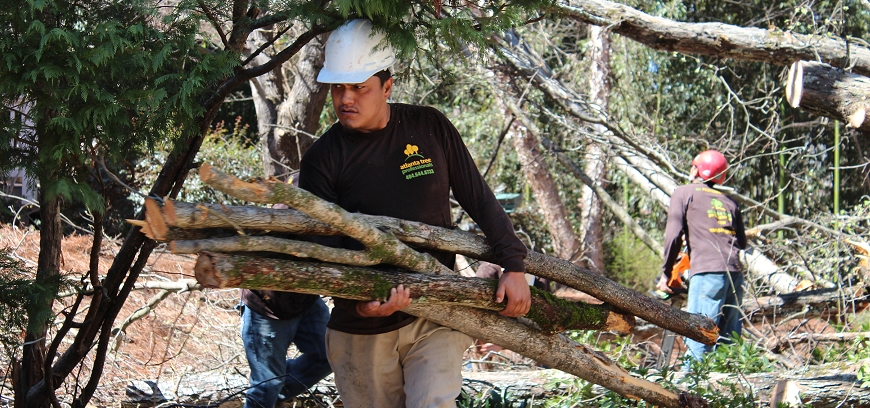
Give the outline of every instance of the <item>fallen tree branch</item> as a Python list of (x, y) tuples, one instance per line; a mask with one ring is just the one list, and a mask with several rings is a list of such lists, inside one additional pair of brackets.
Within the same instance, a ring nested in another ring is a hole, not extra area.
[[(471, 336), (486, 342), (497, 344), (526, 356), (533, 356), (539, 363), (555, 368), (611, 390), (627, 398), (644, 400), (657, 406), (668, 407), (701, 406), (703, 405), (683, 405), (678, 394), (668, 390), (653, 382), (634, 377), (613, 362), (603, 354), (573, 341), (562, 335), (546, 336), (512, 319), (501, 319), (493, 312), (453, 306), (431, 306), (414, 305), (402, 310), (413, 315), (425, 318), (447, 327), (462, 331)], [(684, 394), (684, 398), (695, 403), (702, 399)]]
[(764, 319), (781, 319), (787, 316), (799, 313), (811, 316), (823, 316), (831, 310), (836, 310), (838, 314), (845, 313), (850, 307), (845, 304), (853, 304), (852, 313), (856, 313), (866, 307), (868, 301), (863, 293), (863, 287), (837, 289), (835, 288), (785, 293), (775, 296), (753, 298), (749, 297), (745, 298), (742, 307), (746, 315), (753, 321)]
[(453, 272), (429, 254), (419, 252), (407, 246), (393, 235), (381, 231), (371, 224), (366, 222), (355, 214), (345, 211), (336, 204), (325, 201), (304, 190), (278, 180), (266, 180), (255, 183), (249, 183), (227, 174), (205, 163), (199, 168), (199, 175), (202, 182), (216, 189), (249, 202), (271, 204), (284, 203), (314, 218), (333, 226), (346, 235), (360, 241), (372, 255), (379, 258), (381, 262), (418, 272), (428, 271), (439, 274), (449, 274)]
[[(258, 290), (272, 290), (324, 295), (357, 300), (388, 299), (391, 289), (401, 284), (411, 290), (412, 304), (451, 304), (499, 311), (504, 309), (504, 304), (493, 301), (497, 284), (497, 280), (456, 276), (447, 277), (427, 274), (379, 271), (373, 269), (344, 265), (204, 252), (199, 255), (195, 268), (196, 279), (205, 287), (220, 288), (242, 288)], [(613, 312), (609, 306), (569, 302), (533, 287), (532, 308), (525, 317), (539, 326), (544, 333), (551, 334), (568, 330), (595, 330), (628, 333), (634, 325), (634, 316)]]
[[(562, 343), (553, 343), (553, 339), (565, 339), (560, 336), (547, 336), (540, 332), (527, 327), (514, 320), (494, 313), (465, 308), (434, 305), (428, 305), (423, 308), (415, 305), (406, 309), (409, 313), (432, 320), (438, 323), (534, 356), (542, 356), (545, 361), (553, 361), (553, 366), (609, 388), (620, 394), (630, 398), (640, 398), (660, 406), (673, 407), (681, 406), (681, 397), (649, 381), (632, 377), (604, 357), (572, 342)], [(275, 203), (280, 202), (303, 209), (310, 216), (335, 225), (342, 232), (380, 251), (395, 251), (383, 255), (391, 264), (420, 272), (431, 273), (438, 271), (424, 267), (428, 259), (416, 259), (407, 252), (412, 251), (391, 234), (383, 232), (373, 224), (365, 224), (361, 217), (346, 212), (336, 205), (324, 202), (299, 189), (283, 183), (268, 180), (255, 183), (246, 183), (216, 171), (207, 165), (200, 168), (201, 178), (207, 183), (221, 187), (223, 191), (240, 198), (262, 203)], [(650, 298), (632, 291), (601, 277), (616, 289), (634, 297), (646, 298), (661, 311), (667, 312), (668, 307)], [(524, 344), (516, 344), (516, 338), (524, 331), (528, 333), (531, 348)], [(541, 264), (547, 267), (559, 266), (557, 260), (549, 260)], [(506, 336), (500, 336), (498, 327), (511, 327)], [(701, 318), (702, 322), (715, 328), (709, 319)], [(378, 237), (385, 239), (389, 244), (372, 240)], [(572, 264), (565, 262), (572, 269), (576, 267)], [(664, 321), (659, 315), (655, 320)], [(490, 249), (482, 242), (484, 249)], [(485, 333), (478, 336), (479, 330)]]
[(585, 23), (606, 27), (612, 32), (629, 38), (653, 49), (747, 61), (754, 61), (787, 66), (797, 60), (819, 60), (843, 68), (842, 64), (848, 61), (854, 64), (851, 68), (853, 72), (863, 75), (870, 75), (870, 50), (856, 43), (834, 37), (801, 34), (789, 31), (738, 26), (720, 23), (685, 23), (650, 15), (624, 5), (604, 0), (573, 0), (571, 4), (557, 3), (553, 10)]
[(169, 250), (177, 254), (194, 254), (206, 251), (215, 252), (249, 252), (260, 251), (286, 254), (301, 258), (313, 258), (325, 262), (337, 263), (356, 266), (370, 266), (382, 263), (381, 259), (374, 257), (367, 251), (354, 251), (338, 248), (329, 247), (309, 242), (291, 240), (270, 236), (239, 236), (235, 237), (193, 240), (180, 240), (170, 241)]
[[(674, 308), (653, 298), (624, 287), (601, 275), (595, 274), (566, 261), (531, 251), (525, 261), (527, 273), (562, 283), (591, 295), (615, 308), (682, 335), (711, 344), (715, 343), (717, 336), (716, 327), (710, 319)], [(211, 228), (230, 228), (226, 220), (211, 213), (218, 211), (241, 228), (256, 228), (264, 223), (254, 219), (269, 219), (270, 230), (308, 235), (307, 227), (323, 235), (340, 235), (340, 230), (317, 223), (312, 223), (308, 217), (293, 209), (275, 209), (247, 206), (230, 206), (210, 205), (202, 208), (190, 203), (174, 202), (163, 207), (168, 231), (164, 236), (170, 236), (175, 228), (197, 229), (201, 226)], [(404, 242), (420, 248), (437, 249), (491, 262), (497, 261), (483, 237), (463, 231), (437, 227), (421, 223), (380, 216), (355, 214), (359, 220), (370, 223), (381, 230), (390, 232)], [(301, 218), (308, 218), (308, 221), (298, 222)]]

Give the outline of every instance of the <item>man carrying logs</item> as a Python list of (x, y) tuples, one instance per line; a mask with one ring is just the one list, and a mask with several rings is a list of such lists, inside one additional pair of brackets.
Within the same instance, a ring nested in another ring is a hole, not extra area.
[[(444, 227), (452, 227), (449, 198), (451, 188), (456, 199), (483, 230), (505, 272), (499, 280), (495, 301), (507, 303), (502, 315), (514, 317), (526, 314), (530, 306), (530, 289), (524, 277), (524, 259), (528, 251), (515, 234), (511, 222), (478, 171), (457, 130), (441, 112), (428, 107), (388, 103), (394, 81), (389, 70), (395, 61), (394, 51), (384, 43), (384, 35), (373, 33), (371, 21), (351, 20), (333, 32), (326, 43), (326, 59), (317, 81), (331, 84), (331, 94), (338, 121), (306, 153), (301, 162), (300, 187), (351, 212), (389, 216)], [(409, 290), (398, 284), (385, 301), (362, 301), (336, 299), (326, 335), (328, 357), (335, 372), (335, 381), (345, 407), (453, 407), (461, 389), (462, 354), (472, 341), (466, 334), (402, 312), (411, 302)], [(452, 268), (455, 260), (454, 253), (430, 251), (443, 264)], [(344, 238), (339, 245), (349, 249), (362, 249), (358, 242)]]

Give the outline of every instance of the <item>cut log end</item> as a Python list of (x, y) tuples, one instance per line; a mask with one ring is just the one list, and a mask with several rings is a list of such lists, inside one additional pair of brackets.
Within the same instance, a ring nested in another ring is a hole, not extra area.
[(198, 256), (194, 269), (196, 281), (205, 288), (221, 288), (223, 281), (219, 276), (218, 272), (214, 265), (212, 257), (208, 253), (203, 253)]
[(850, 127), (855, 128), (860, 128), (864, 123), (866, 116), (866, 110), (863, 108), (858, 108), (855, 112), (848, 116), (848, 123)]
[(150, 239), (155, 239), (154, 234), (148, 222), (143, 220), (131, 219), (126, 219), (127, 222), (135, 226), (140, 227), (140, 231), (147, 237)]
[(633, 328), (635, 327), (636, 323), (634, 316), (626, 314), (616, 313), (613, 312), (608, 314), (606, 326), (609, 330), (619, 333), (625, 334), (630, 333)]
[(791, 66), (788, 73), (788, 78), (786, 86), (786, 98), (791, 107), (799, 109), (803, 91), (803, 61), (795, 61)]
[(168, 197), (164, 197), (163, 215), (164, 219), (167, 225), (173, 226), (177, 224), (177, 218), (175, 206), (173, 200)]
[(159, 206), (155, 200), (148, 197), (145, 201), (145, 218), (149, 225), (154, 235), (152, 238), (159, 241), (165, 239), (168, 232), (168, 228), (163, 218), (163, 216)]
[(203, 163), (199, 168), (198, 173), (200, 180), (204, 182), (204, 183), (212, 177), (212, 168), (210, 164), (208, 163)]
[(698, 340), (703, 343), (709, 345), (715, 345), (718, 339), (719, 335), (719, 330), (717, 326), (713, 326), (711, 330), (705, 330), (701, 329), (701, 334), (704, 335), (704, 339)]

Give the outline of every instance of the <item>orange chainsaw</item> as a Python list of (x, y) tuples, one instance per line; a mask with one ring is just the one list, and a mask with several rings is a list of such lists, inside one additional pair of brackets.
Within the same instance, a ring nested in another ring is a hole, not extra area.
[(678, 256), (678, 261), (672, 268), (672, 272), (667, 285), (672, 289), (673, 293), (668, 293), (661, 290), (655, 290), (654, 292), (655, 296), (662, 300), (667, 300), (674, 296), (676, 296), (687, 292), (687, 283), (684, 279), (690, 268), (690, 260), (688, 254), (684, 252), (680, 252)]

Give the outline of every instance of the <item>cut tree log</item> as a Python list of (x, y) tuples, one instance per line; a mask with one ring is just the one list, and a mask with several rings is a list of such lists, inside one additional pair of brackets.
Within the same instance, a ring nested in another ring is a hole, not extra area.
[[(402, 284), (411, 291), (412, 303), (429, 305), (436, 304), (450, 304), (499, 311), (504, 309), (504, 304), (493, 301), (497, 280), (467, 277), (381, 271), (368, 268), (334, 264), (205, 252), (199, 254), (195, 268), (196, 280), (207, 288), (243, 288), (257, 290), (272, 290), (323, 295), (358, 300), (387, 299), (392, 288)], [(531, 311), (524, 317), (535, 323), (544, 333), (551, 334), (568, 330), (593, 330), (629, 333), (634, 326), (635, 317), (615, 312), (607, 305), (595, 305), (572, 302), (557, 298), (548, 293), (533, 288)]]
[[(527, 273), (560, 282), (591, 295), (611, 305), (615, 308), (682, 335), (710, 344), (716, 343), (717, 328), (710, 319), (674, 308), (656, 299), (624, 287), (603, 276), (596, 274), (565, 261), (535, 252), (530, 252), (525, 261)], [(204, 228), (218, 229), (237, 228), (244, 231), (257, 230), (267, 227), (273, 231), (307, 235), (340, 235), (340, 231), (292, 209), (277, 209), (249, 206), (229, 206), (196, 204), (167, 201), (162, 212), (168, 228), (155, 236), (162, 240), (177, 235), (175, 231), (181, 227), (189, 231)], [(388, 231), (407, 244), (420, 248), (435, 249), (456, 253), (476, 259), (493, 262), (497, 261), (484, 237), (459, 230), (448, 229), (389, 217), (355, 214), (358, 219), (376, 226), (379, 231)], [(155, 217), (161, 214), (157, 209)]]
[(275, 179), (265, 180), (255, 183), (248, 183), (214, 168), (205, 162), (199, 169), (200, 181), (216, 189), (241, 199), (256, 203), (274, 204), (281, 203), (297, 209), (309, 216), (331, 225), (343, 233), (360, 241), (371, 255), (377, 257), (381, 262), (419, 272), (427, 271), (439, 274), (452, 274), (451, 270), (426, 253), (419, 252), (407, 246), (392, 234), (383, 232), (354, 213), (349, 213), (336, 204), (325, 201), (302, 189)]
[(870, 78), (864, 76), (851, 73), (824, 63), (812, 61), (796, 61), (790, 66), (786, 87), (786, 99), (792, 107), (803, 109), (815, 114), (843, 121), (849, 126), (866, 133), (870, 132), (870, 120), (865, 120), (870, 108)]

